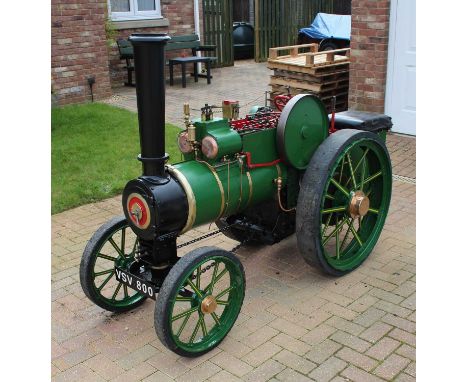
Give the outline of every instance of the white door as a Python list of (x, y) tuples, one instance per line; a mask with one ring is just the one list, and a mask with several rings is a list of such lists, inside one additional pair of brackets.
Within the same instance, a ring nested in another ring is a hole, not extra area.
[(415, 25), (416, 21), (416, 0), (391, 0), (391, 5), (388, 60), (386, 93), (385, 102), (385, 113), (393, 118), (393, 125), (392, 131), (405, 134), (416, 135), (416, 29)]

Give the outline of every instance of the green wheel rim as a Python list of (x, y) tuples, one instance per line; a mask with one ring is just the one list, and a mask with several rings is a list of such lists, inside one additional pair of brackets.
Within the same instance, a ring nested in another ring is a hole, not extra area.
[(129, 264), (133, 262), (138, 243), (138, 239), (134, 234), (127, 224), (118, 227), (102, 238), (102, 243), (93, 254), (92, 267), (92, 284), (96, 297), (106, 304), (118, 308), (125, 308), (134, 305), (146, 297), (142, 294), (135, 291), (115, 279), (115, 266), (119, 266), (124, 268)]
[[(361, 264), (368, 256), (377, 242), (384, 225), (390, 203), (392, 182), (391, 167), (387, 154), (379, 144), (372, 140), (364, 138), (353, 142), (342, 151), (332, 167), (322, 195), (320, 217), (322, 224), (320, 237), (322, 249), (325, 259), (329, 265), (338, 270), (345, 271), (352, 270)], [(355, 195), (365, 195), (369, 204), (368, 211), (361, 216), (353, 213), (354, 199)]]
[[(180, 292), (170, 300), (169, 319), (170, 335), (178, 347), (188, 352), (198, 353), (208, 350), (221, 341), (233, 326), (241, 308), (244, 294), (243, 273), (236, 263), (227, 257), (214, 255), (207, 258), (191, 268), (182, 276), (182, 282), (176, 287)], [(215, 300), (217, 306), (213, 312), (203, 312), (204, 302), (212, 296)]]

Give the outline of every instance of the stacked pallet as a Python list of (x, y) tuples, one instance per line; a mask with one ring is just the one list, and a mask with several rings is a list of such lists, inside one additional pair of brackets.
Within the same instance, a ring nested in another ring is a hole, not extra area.
[(347, 110), (349, 79), (349, 48), (330, 51), (318, 52), (318, 44), (304, 44), (291, 46), (270, 48), (267, 66), (274, 71), (270, 81), (271, 91), (271, 99), (280, 94), (289, 94), (293, 95), (307, 93), (313, 94), (322, 100), (329, 114), (332, 108), (332, 98), (336, 96), (336, 111), (342, 111)]

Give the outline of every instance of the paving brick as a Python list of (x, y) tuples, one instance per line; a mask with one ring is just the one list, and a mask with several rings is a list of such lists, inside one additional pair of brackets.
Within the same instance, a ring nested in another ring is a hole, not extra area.
[(276, 380), (286, 382), (310, 382), (310, 378), (307, 377), (301, 374), (294, 370), (287, 368), (276, 375)]
[(225, 351), (229, 353), (235, 357), (240, 358), (252, 351), (252, 348), (239, 341), (238, 341), (227, 336), (221, 343), (218, 347), (220, 349)]
[(228, 372), (224, 370), (221, 370), (220, 372), (213, 376), (208, 380), (211, 382), (242, 382), (242, 379), (239, 378)]
[(189, 370), (189, 368), (176, 360), (180, 357), (177, 357), (173, 354), (168, 354), (159, 352), (147, 360), (147, 363), (172, 378), (176, 378)]
[(343, 376), (347, 381), (360, 382), (383, 382), (384, 380), (371, 374), (360, 369), (352, 365), (351, 365), (341, 372), (341, 376)]
[(372, 343), (375, 343), (392, 329), (393, 327), (387, 324), (380, 322), (379, 322), (374, 323), (374, 324), (359, 335), (362, 339), (366, 340)]
[(408, 344), (414, 346), (416, 346), (416, 337), (413, 333), (409, 333), (398, 328), (395, 328), (387, 335), (397, 340)]
[(130, 369), (153, 356), (159, 351), (150, 345), (146, 345), (138, 349), (119, 359), (117, 362), (120, 366), (126, 370)]
[(356, 312), (357, 312), (361, 313), (365, 311), (370, 307), (374, 305), (378, 300), (378, 299), (372, 296), (368, 295), (364, 295), (359, 298), (352, 303), (352, 304), (348, 305), (348, 308)]
[(398, 305), (396, 305), (386, 301), (379, 301), (374, 305), (376, 309), (380, 309), (387, 312), (400, 317), (405, 318), (413, 311), (411, 310)]
[(370, 348), (365, 354), (369, 356), (379, 360), (383, 360), (400, 346), (400, 342), (387, 337), (384, 337), (377, 343)]
[(186, 382), (199, 381), (203, 381), (213, 376), (221, 370), (221, 368), (209, 361), (206, 361), (178, 377), (176, 380), (178, 382)]
[(271, 339), (272, 342), (299, 355), (303, 355), (307, 352), (311, 350), (311, 346), (307, 343), (289, 336), (283, 333), (279, 333), (279, 334)]
[(343, 361), (335, 357), (330, 357), (311, 372), (309, 375), (311, 377), (318, 382), (328, 382), (347, 366), (346, 362)]
[(341, 331), (337, 331), (329, 338), (336, 342), (349, 347), (357, 351), (362, 352), (366, 351), (371, 345), (369, 342), (363, 340), (358, 337), (349, 334)]
[(338, 351), (335, 356), (356, 366), (366, 371), (370, 371), (377, 365), (377, 361), (373, 360), (372, 358), (368, 357), (361, 353), (347, 347), (344, 347)]
[(401, 373), (393, 380), (396, 382), (415, 382), (416, 380), (414, 377), (409, 375), (405, 373)]
[(416, 377), (416, 364), (417, 363), (413, 362), (403, 371), (408, 374), (414, 377)]
[(306, 358), (312, 361), (320, 364), (324, 362), (328, 358), (339, 350), (343, 346), (333, 341), (326, 339), (326, 340), (314, 346), (311, 351), (306, 354)]
[(277, 319), (273, 321), (268, 325), (292, 337), (296, 338), (300, 338), (305, 335), (308, 331), (304, 328), (300, 326), (281, 318), (277, 318)]
[(241, 342), (250, 347), (255, 348), (259, 346), (273, 337), (277, 335), (279, 331), (268, 326), (265, 326), (257, 331), (241, 339)]
[(403, 302), (400, 303), (400, 307), (401, 306), (410, 310), (411, 312), (415, 310), (416, 308), (416, 293), (414, 293), (403, 301)]
[(363, 326), (356, 324), (352, 322), (336, 316), (334, 316), (325, 322), (327, 325), (332, 326), (338, 329), (346, 332), (353, 335), (358, 335), (362, 332), (363, 332), (365, 328)]
[(157, 371), (143, 379), (142, 378), (142, 382), (172, 382), (175, 380), (160, 371)]
[(280, 372), (285, 369), (285, 366), (271, 359), (270, 359), (247, 374), (243, 378), (244, 381), (260, 382), (267, 381)]
[(375, 374), (385, 379), (390, 380), (397, 376), (411, 361), (407, 359), (396, 354), (391, 354), (387, 359), (374, 370)]
[(416, 325), (414, 322), (395, 316), (392, 314), (386, 314), (382, 319), (382, 321), (396, 327), (408, 332), (413, 333), (415, 333), (416, 329)]
[(112, 382), (122, 382), (135, 381), (139, 381), (151, 375), (157, 370), (146, 362), (142, 362), (137, 366), (129, 370), (113, 379), (112, 378)]
[(384, 311), (371, 307), (352, 321), (355, 323), (361, 325), (365, 327), (369, 327), (382, 318), (386, 314)]
[(319, 326), (312, 330), (304, 336), (302, 338), (303, 341), (309, 345), (313, 346), (322, 342), (326, 339), (336, 331), (336, 329), (325, 324), (323, 324)]
[(233, 374), (239, 377), (242, 377), (253, 369), (253, 367), (244, 362), (237, 358), (223, 351), (218, 354), (211, 359), (213, 363)]
[(377, 288), (372, 288), (369, 293), (371, 295), (376, 297), (380, 299), (394, 304), (398, 304), (405, 299), (401, 296), (394, 292), (390, 292)]
[(324, 305), (322, 309), (334, 315), (344, 318), (342, 319), (351, 320), (355, 319), (358, 315), (358, 313), (350, 309), (342, 307), (336, 304), (332, 303), (326, 303), (328, 304)]
[(96, 372), (102, 377), (107, 380), (114, 378), (126, 371), (115, 362), (100, 354), (99, 354), (84, 362), (83, 366), (84, 365)]
[(411, 361), (416, 361), (416, 349), (413, 347), (406, 344), (401, 345), (396, 351), (396, 353), (404, 357), (413, 360)]
[(291, 351), (285, 349), (278, 353), (273, 356), (273, 358), (281, 363), (286, 366), (294, 370), (303, 374), (307, 374), (313, 369), (317, 366), (316, 364), (307, 360), (303, 357), (299, 356)]
[(263, 344), (248, 354), (243, 357), (243, 360), (252, 366), (257, 367), (268, 359), (274, 356), (274, 355), (282, 350), (282, 348), (271, 342), (268, 342)]

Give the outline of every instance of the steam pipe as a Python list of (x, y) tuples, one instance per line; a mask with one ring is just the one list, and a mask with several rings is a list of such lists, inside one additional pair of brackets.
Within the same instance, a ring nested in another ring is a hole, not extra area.
[(150, 176), (162, 178), (166, 178), (165, 163), (169, 157), (165, 150), (165, 84), (164, 67), (165, 63), (164, 48), (170, 37), (165, 34), (143, 34), (137, 33), (131, 35), (128, 40), (133, 44), (136, 87), (141, 153), (137, 158), (142, 162), (143, 176)]

